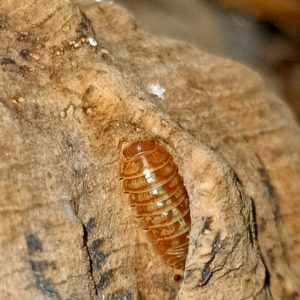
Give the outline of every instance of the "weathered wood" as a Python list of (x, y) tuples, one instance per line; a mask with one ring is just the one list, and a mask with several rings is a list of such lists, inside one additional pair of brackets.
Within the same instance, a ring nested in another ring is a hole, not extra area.
[[(297, 201), (300, 175), (299, 130), (289, 111), (281, 101), (267, 93), (260, 78), (253, 72), (234, 62), (211, 56), (186, 45), (158, 39), (142, 31), (127, 12), (117, 6), (104, 4), (84, 8), (85, 16), (69, 1), (24, 1), (23, 10), (17, 9), (18, 3), (3, 0), (0, 6), (1, 15), (0, 82), (0, 187), (1, 195), (0, 250), (1, 272), (0, 294), (3, 299), (173, 299), (178, 295), (180, 299), (297, 299), (299, 293), (299, 272), (300, 268)], [(124, 138), (132, 140), (143, 137), (155, 137), (165, 144), (178, 166), (189, 194), (192, 223), (191, 238), (184, 279), (180, 287), (174, 280), (174, 270), (162, 264), (160, 258), (151, 251), (119, 185), (118, 174), (118, 141)]]

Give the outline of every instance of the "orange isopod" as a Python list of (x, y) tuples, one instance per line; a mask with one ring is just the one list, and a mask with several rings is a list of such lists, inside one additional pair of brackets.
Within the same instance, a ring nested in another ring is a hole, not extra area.
[(158, 141), (153, 139), (145, 139), (130, 143), (123, 143), (120, 160), (120, 168), (119, 172), (124, 192), (129, 194), (129, 202), (131, 206), (135, 207), (136, 215), (140, 220), (141, 227), (146, 233), (147, 238), (150, 242), (155, 252), (158, 253), (166, 264), (177, 269), (182, 269), (184, 266), (188, 249), (189, 237), (189, 232), (191, 226), (188, 195), (177, 167), (173, 161), (172, 157)]

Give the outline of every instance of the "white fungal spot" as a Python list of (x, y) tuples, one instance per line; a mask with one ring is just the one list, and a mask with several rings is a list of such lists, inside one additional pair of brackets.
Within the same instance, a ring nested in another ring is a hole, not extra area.
[(98, 43), (96, 39), (92, 37), (88, 37), (88, 39), (87, 39), (89, 44), (94, 47), (95, 47), (99, 44)]
[(147, 179), (151, 177), (151, 173), (149, 169), (145, 169), (144, 172), (146, 180)]
[(148, 183), (152, 183), (155, 182), (155, 177), (154, 177), (149, 169), (145, 169), (144, 173), (145, 175), (145, 177)]
[(165, 95), (166, 89), (161, 86), (161, 85), (157, 83), (158, 84), (152, 84), (154, 83), (150, 84), (149, 84), (147, 89), (148, 93), (149, 93), (158, 97), (158, 98), (163, 100), (165, 97)]
[(167, 211), (165, 212), (164, 213), (163, 211), (162, 216), (166, 218), (168, 216), (169, 212)]
[(153, 189), (151, 192), (152, 195), (157, 195), (158, 193), (158, 189)]
[(163, 206), (163, 202), (160, 201), (156, 203), (157, 208), (158, 207), (162, 207)]

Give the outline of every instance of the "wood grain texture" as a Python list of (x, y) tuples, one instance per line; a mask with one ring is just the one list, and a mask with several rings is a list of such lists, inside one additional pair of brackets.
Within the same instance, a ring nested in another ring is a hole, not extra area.
[[(230, 299), (297, 299), (299, 295), (299, 211), (295, 209), (299, 193), (300, 165), (300, 150), (299, 129), (285, 105), (280, 100), (267, 92), (259, 76), (242, 65), (204, 53), (189, 45), (158, 39), (139, 29), (133, 17), (116, 5), (103, 4), (84, 7), (85, 16), (69, 2), (55, 0), (52, 7), (60, 7), (53, 15), (43, 0), (36, 1), (34, 13), (31, 6), (24, 3), (24, 16), (32, 18), (32, 29), (21, 16), (18, 25), (9, 12), (16, 12), (18, 2), (1, 1), (1, 40), (0, 57), (10, 64), (0, 64), (0, 188), (1, 192), (0, 231), (0, 299), (148, 299)], [(117, 143), (122, 139), (138, 140), (145, 136), (161, 140), (174, 160), (184, 181), (190, 202), (191, 226), (190, 241), (183, 282), (180, 287), (173, 279), (175, 270), (160, 261), (151, 251), (145, 238), (132, 218), (132, 212), (119, 186)], [(164, 100), (148, 93), (148, 84), (161, 84), (166, 90)], [(43, 10), (49, 17), (40, 27), (36, 11)], [(96, 48), (89, 43), (89, 36), (98, 41)], [(23, 25), (26, 31), (20, 40), (19, 32)], [(53, 17), (69, 15), (64, 19)]]

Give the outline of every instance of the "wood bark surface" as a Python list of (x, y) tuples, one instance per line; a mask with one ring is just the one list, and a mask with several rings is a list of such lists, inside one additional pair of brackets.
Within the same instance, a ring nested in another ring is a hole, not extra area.
[[(209, 55), (189, 45), (157, 38), (141, 30), (132, 16), (118, 6), (103, 3), (79, 8), (68, 0), (38, 1), (26, 0), (20, 5), (17, 1), (3, 0), (0, 4), (0, 183), (0, 299), (196, 299), (298, 299), (300, 295), (299, 183), (300, 177), (300, 130), (285, 104), (265, 89), (262, 79), (252, 71), (235, 62)], [(188, 255), (182, 283), (174, 282), (174, 270), (162, 264), (160, 258), (152, 252), (121, 189), (118, 177), (118, 144), (121, 139), (136, 140), (147, 137), (158, 139), (173, 156), (189, 194), (192, 225)], [(157, 93), (153, 86), (164, 88)]]

